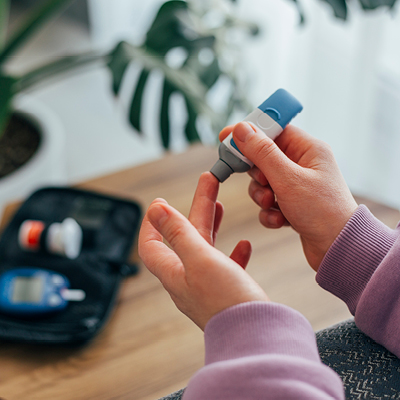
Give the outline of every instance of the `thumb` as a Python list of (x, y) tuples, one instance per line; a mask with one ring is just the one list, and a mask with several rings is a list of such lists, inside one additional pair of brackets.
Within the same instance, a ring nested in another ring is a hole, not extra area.
[(201, 263), (202, 256), (212, 249), (213, 249), (200, 234), (194, 226), (180, 213), (172, 207), (167, 204), (161, 203), (154, 203), (148, 209), (147, 214), (149, 221), (160, 234), (164, 237), (181, 260), (185, 267), (195, 261), (195, 264)]
[(272, 139), (267, 136), (261, 131), (254, 126), (246, 122), (241, 122), (236, 124), (232, 131), (234, 140), (241, 153), (256, 165), (266, 177), (269, 182), (272, 183), (277, 180), (284, 180), (293, 175), (293, 170), (299, 167), (285, 155)]

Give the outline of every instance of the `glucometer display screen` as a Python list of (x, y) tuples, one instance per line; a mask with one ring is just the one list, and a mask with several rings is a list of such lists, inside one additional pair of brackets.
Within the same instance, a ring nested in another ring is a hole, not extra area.
[(13, 289), (11, 298), (11, 302), (15, 304), (22, 303), (41, 303), (44, 287), (44, 280), (40, 277), (16, 277), (13, 281)]

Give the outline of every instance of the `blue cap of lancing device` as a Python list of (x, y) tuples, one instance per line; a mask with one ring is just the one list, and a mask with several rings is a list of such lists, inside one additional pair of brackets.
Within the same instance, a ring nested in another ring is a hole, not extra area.
[(301, 103), (292, 95), (287, 91), (283, 89), (278, 89), (269, 97), (258, 107), (260, 110), (268, 115), (274, 120), (284, 129), (296, 115), (302, 111), (303, 107)]

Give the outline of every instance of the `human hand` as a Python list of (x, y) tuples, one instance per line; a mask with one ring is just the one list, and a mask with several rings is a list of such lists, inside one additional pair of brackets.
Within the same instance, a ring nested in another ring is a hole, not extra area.
[(357, 207), (356, 203), (347, 186), (334, 158), (333, 154), (328, 144), (315, 138), (298, 128), (290, 125), (273, 141), (257, 128), (245, 122), (223, 128), (220, 134), (221, 141), (233, 131), (233, 138), (240, 151), (256, 165), (248, 172), (253, 179), (249, 186), (249, 195), (261, 209), (259, 216), (261, 224), (269, 228), (279, 228), (285, 225), (291, 225), (300, 235), (305, 255), (311, 267), (317, 271), (324, 256)]
[[(244, 240), (239, 242), (229, 257), (213, 247), (223, 214), (222, 204), (217, 199), (219, 183), (211, 173), (206, 172), (200, 178), (188, 220), (163, 199), (155, 199), (146, 212), (139, 235), (139, 254), (145, 265), (161, 282), (178, 308), (203, 330), (211, 317), (229, 307), (240, 303), (252, 301), (269, 301), (267, 295), (245, 270), (251, 254), (251, 244)], [(171, 248), (163, 243), (163, 237), (170, 244)]]

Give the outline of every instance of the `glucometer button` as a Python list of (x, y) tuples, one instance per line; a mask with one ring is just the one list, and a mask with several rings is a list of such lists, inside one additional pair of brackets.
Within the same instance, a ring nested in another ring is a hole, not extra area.
[(266, 130), (267, 130), (273, 127), (276, 123), (271, 117), (264, 113), (263, 113), (259, 115), (257, 119), (257, 124), (261, 129)]
[(48, 303), (50, 306), (55, 307), (61, 304), (62, 303), (62, 299), (59, 295), (55, 294), (51, 294), (48, 299)]
[(63, 277), (59, 275), (54, 275), (51, 277), (52, 283), (56, 286), (63, 286), (65, 283), (65, 281)]

